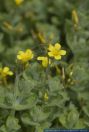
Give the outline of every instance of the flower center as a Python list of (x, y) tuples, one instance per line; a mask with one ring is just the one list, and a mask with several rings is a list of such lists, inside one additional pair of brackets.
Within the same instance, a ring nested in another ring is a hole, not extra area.
[(53, 50), (53, 55), (55, 56), (59, 55), (59, 51), (56, 49)]

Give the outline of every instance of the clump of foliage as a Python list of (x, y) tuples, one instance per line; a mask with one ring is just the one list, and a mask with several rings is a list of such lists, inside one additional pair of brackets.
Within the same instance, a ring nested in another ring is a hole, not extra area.
[(84, 129), (89, 128), (89, 63), (89, 11), (89, 0), (85, 1), (81, 0), (31, 0), (2, 0), (0, 6), (0, 132), (42, 132), (46, 128)]

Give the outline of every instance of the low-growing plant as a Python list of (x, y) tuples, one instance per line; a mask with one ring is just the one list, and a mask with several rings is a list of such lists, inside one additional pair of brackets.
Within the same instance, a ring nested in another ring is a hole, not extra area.
[(44, 129), (49, 128), (72, 129), (85, 129), (89, 128), (89, 85), (88, 87), (89, 79), (89, 41), (88, 37), (89, 31), (88, 26), (89, 10), (88, 6), (89, 2), (88, 0), (84, 1), (67, 0), (54, 0), (56, 1), (48, 0), (10, 0), (2, 0), (0, 7), (0, 132), (43, 132)]

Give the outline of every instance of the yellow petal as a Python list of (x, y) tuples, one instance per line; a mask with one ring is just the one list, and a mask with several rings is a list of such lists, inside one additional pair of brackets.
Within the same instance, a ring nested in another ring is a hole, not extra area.
[(57, 60), (60, 60), (61, 58), (61, 56), (60, 55), (53, 57)]
[(42, 62), (43, 67), (47, 67), (48, 65), (48, 59), (46, 57)]
[(3, 72), (5, 72), (5, 73), (9, 71), (9, 67), (4, 67)]
[(56, 42), (55, 47), (57, 50), (62, 48), (61, 47), (61, 46), (58, 42), (57, 44)]
[(52, 52), (48, 52), (48, 55), (51, 57), (53, 57), (53, 53)]
[(43, 57), (37, 57), (37, 60), (43, 60), (45, 58)]
[(32, 52), (29, 48), (28, 50), (27, 48), (26, 53), (32, 53)]
[(64, 50), (60, 50), (60, 54), (62, 55), (66, 55), (66, 51)]
[(42, 62), (42, 66), (45, 67), (47, 67), (47, 62), (46, 64), (43, 60)]
[(20, 60), (22, 59), (21, 55), (17, 55), (17, 59)]
[(12, 76), (14, 74), (12, 73), (14, 72), (10, 71), (9, 70), (8, 75)]
[(33, 54), (31, 50), (29, 49), (26, 50), (26, 55), (31, 59), (32, 59), (34, 55)]
[(51, 43), (48, 48), (49, 51), (51, 51), (55, 48), (54, 47)]
[(15, 0), (16, 4), (16, 5), (20, 5), (24, 0)]

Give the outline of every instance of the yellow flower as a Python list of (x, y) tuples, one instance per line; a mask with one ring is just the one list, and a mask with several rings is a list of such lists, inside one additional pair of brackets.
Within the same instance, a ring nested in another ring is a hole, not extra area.
[(44, 99), (46, 102), (49, 98), (47, 93), (45, 93), (44, 95)]
[(54, 46), (51, 44), (50, 43), (48, 50), (50, 51), (48, 53), (49, 57), (52, 57), (56, 59), (56, 60), (60, 60), (62, 55), (66, 55), (66, 51), (65, 50), (61, 50), (61, 45), (58, 43), (57, 42)]
[(37, 56), (37, 60), (42, 61), (42, 66), (46, 68), (50, 62), (49, 61), (48, 57), (39, 56), (38, 58)]
[(8, 76), (12, 76), (13, 74), (13, 72), (9, 70), (11, 69), (8, 67), (3, 67), (5, 68), (0, 68), (0, 75), (2, 78), (6, 78)]
[(21, 5), (24, 0), (15, 0), (16, 5), (19, 5), (17, 6)]
[(24, 52), (25, 51), (19, 51), (17, 57), (17, 59), (23, 63), (27, 63), (29, 61), (33, 58), (33, 54), (32, 50), (28, 49)]
[(78, 14), (77, 14), (76, 10), (72, 10), (72, 20), (75, 26), (76, 25), (77, 26), (79, 22)]

